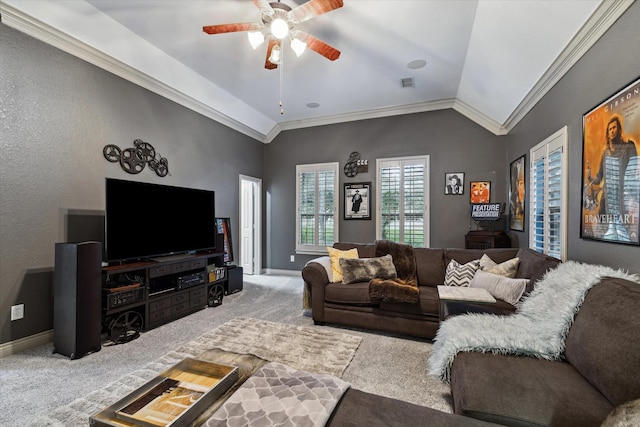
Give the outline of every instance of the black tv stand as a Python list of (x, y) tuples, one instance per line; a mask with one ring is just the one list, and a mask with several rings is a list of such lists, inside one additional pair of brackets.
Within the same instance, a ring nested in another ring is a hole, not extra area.
[[(227, 270), (238, 270), (232, 266), (225, 266), (223, 262), (223, 253), (212, 252), (199, 254), (181, 254), (176, 258), (172, 256), (155, 261), (151, 260), (139, 261), (102, 267), (102, 314), (103, 332), (109, 336), (115, 331), (122, 334), (123, 324), (135, 329), (129, 335), (133, 336), (143, 330), (151, 329), (185, 316), (206, 307), (208, 303), (208, 297), (214, 287), (230, 290), (229, 281), (235, 282), (231, 287), (232, 293), (242, 289), (242, 275), (238, 286), (237, 272), (228, 275)], [(225, 269), (219, 280), (208, 271), (212, 265)]]

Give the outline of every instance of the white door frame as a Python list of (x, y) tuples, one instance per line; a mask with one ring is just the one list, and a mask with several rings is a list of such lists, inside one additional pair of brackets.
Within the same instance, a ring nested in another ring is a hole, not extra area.
[(261, 253), (262, 243), (262, 238), (261, 227), (262, 221), (261, 217), (262, 207), (261, 208), (262, 183), (261, 179), (240, 174), (239, 177), (239, 228), (239, 250), (240, 258), (239, 266), (246, 262), (243, 258), (244, 251), (242, 233), (242, 219), (244, 215), (243, 209), (252, 208), (243, 206), (243, 182), (251, 182), (253, 189), (253, 210), (252, 214), (253, 224), (253, 248), (251, 251), (253, 254), (253, 274), (261, 274), (262, 265), (261, 263), (262, 257)]

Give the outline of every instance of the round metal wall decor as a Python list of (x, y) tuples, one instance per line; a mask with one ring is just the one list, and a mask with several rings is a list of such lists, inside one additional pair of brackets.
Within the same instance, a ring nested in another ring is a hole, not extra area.
[(121, 149), (117, 145), (111, 144), (106, 145), (103, 149), (103, 155), (108, 161), (114, 163), (118, 162), (124, 171), (131, 174), (138, 174), (144, 169), (146, 165), (160, 177), (164, 177), (169, 174), (168, 161), (165, 157), (160, 157), (153, 146), (151, 144), (140, 139), (134, 140), (134, 148)]
[(359, 153), (354, 151), (350, 155), (349, 159), (345, 165), (344, 170), (345, 175), (348, 177), (354, 177), (358, 174), (357, 167), (357, 163), (359, 159), (360, 161), (360, 155)]

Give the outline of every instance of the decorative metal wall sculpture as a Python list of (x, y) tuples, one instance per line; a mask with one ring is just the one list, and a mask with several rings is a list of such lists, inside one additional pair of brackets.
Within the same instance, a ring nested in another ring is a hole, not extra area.
[(368, 172), (368, 160), (361, 160), (359, 153), (354, 151), (350, 155), (349, 159), (345, 165), (344, 172), (347, 177), (355, 177), (359, 173), (364, 173)]
[(111, 144), (106, 145), (103, 149), (103, 155), (108, 161), (114, 163), (118, 162), (124, 171), (131, 174), (138, 174), (144, 169), (146, 165), (160, 177), (164, 177), (169, 174), (168, 165), (168, 161), (165, 157), (160, 157), (152, 145), (137, 138), (134, 142), (134, 148), (128, 148), (121, 150), (117, 145)]

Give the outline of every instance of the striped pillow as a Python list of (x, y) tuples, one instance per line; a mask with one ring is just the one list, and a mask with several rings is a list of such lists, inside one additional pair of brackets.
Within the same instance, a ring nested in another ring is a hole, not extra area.
[(457, 286), (468, 287), (476, 272), (479, 268), (480, 264), (480, 260), (473, 260), (463, 265), (452, 259), (446, 269), (444, 283), (445, 286)]

